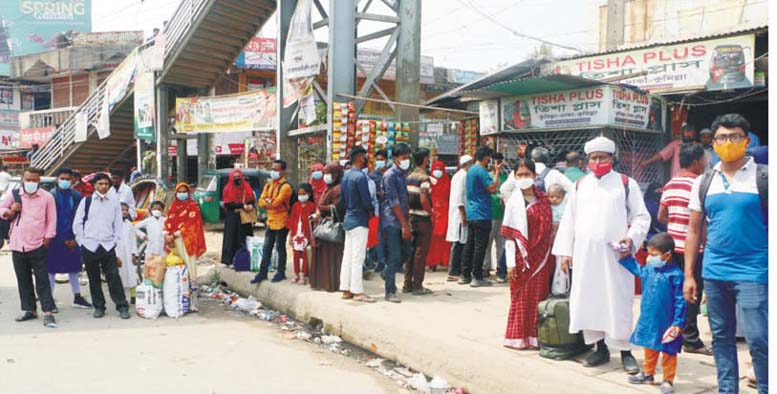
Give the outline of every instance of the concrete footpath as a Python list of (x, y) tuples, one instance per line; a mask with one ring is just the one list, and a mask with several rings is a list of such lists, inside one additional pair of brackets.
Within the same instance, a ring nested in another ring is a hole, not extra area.
[[(517, 351), (502, 347), (509, 301), (508, 286), (502, 285), (478, 289), (446, 282), (443, 272), (427, 274), (425, 285), (435, 291), (434, 295), (424, 296), (401, 295), (403, 301), (400, 305), (383, 301), (383, 281), (376, 275), (365, 283), (366, 292), (379, 299), (374, 305), (340, 300), (340, 293), (326, 293), (286, 282), (274, 284), (268, 281), (258, 285), (249, 284), (254, 273), (240, 272), (218, 265), (200, 273), (200, 280), (213, 277), (214, 271), (234, 290), (243, 295), (253, 295), (264, 304), (303, 321), (320, 318), (328, 331), (351, 343), (431, 376), (440, 375), (455, 386), (464, 387), (474, 393), (554, 393), (572, 390), (576, 393), (656, 393), (658, 387), (629, 385), (620, 365), (619, 353), (615, 352), (609, 365), (596, 368), (584, 368), (580, 361), (585, 355), (575, 360), (558, 362), (541, 358), (536, 351)], [(681, 354), (675, 388), (678, 393), (716, 393), (716, 378), (713, 358), (699, 355)], [(747, 370), (746, 364), (749, 360), (746, 345), (740, 343), (740, 369), (743, 377)], [(711, 343), (706, 318), (701, 317), (701, 328), (706, 343)], [(756, 393), (747, 387), (743, 378), (741, 386), (743, 393)], [(641, 349), (635, 348), (634, 353), (640, 363), (643, 359)], [(638, 297), (634, 302), (638, 316)], [(401, 284), (401, 274), (396, 281)]]

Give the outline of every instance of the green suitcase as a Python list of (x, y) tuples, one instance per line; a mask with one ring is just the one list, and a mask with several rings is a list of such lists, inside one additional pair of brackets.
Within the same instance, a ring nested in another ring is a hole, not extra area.
[(538, 335), (540, 346), (540, 356), (547, 358), (558, 360), (566, 360), (586, 351), (591, 347), (584, 344), (582, 333), (570, 334), (569, 330), (570, 323), (569, 302), (568, 298), (555, 298), (551, 297), (543, 301), (538, 304), (538, 319), (537, 323)]

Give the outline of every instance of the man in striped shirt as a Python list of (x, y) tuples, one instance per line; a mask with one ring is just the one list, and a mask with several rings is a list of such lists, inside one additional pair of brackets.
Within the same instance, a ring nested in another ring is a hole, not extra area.
[(423, 287), (426, 259), (431, 242), (432, 228), (431, 182), (427, 170), (429, 166), (430, 151), (424, 148), (420, 148), (414, 152), (413, 157), (416, 166), (413, 172), (407, 177), (407, 186), (410, 221), (413, 237), (413, 253), (405, 263), (404, 271), (405, 277), (402, 292), (417, 295), (427, 295), (433, 293), (430, 289)]
[[(704, 149), (699, 143), (687, 143), (681, 145), (679, 149), (680, 170), (664, 187), (659, 209), (658, 218), (661, 222), (667, 224), (667, 231), (674, 240), (675, 244), (675, 259), (678, 265), (684, 269), (684, 248), (688, 229), (690, 214), (689, 204), (691, 196), (691, 190), (695, 179), (704, 172), (707, 165), (707, 160)], [(684, 352), (712, 355), (712, 351), (699, 339), (697, 320), (699, 309), (699, 302), (693, 304), (689, 303), (686, 316), (686, 327), (684, 333)], [(698, 283), (702, 283), (701, 276), (702, 269), (701, 264), (695, 264), (694, 275)], [(699, 285), (697, 289), (697, 297), (700, 301), (703, 286)]]

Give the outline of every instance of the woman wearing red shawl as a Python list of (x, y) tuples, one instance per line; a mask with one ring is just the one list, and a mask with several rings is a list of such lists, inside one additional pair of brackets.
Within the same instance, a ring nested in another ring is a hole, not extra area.
[[(343, 258), (344, 244), (328, 242), (314, 238), (313, 258), (309, 270), (309, 278), (312, 289), (334, 292), (339, 290), (340, 266)], [(341, 203), (340, 196), (341, 182), (343, 174), (343, 169), (336, 161), (327, 165), (323, 171), (324, 179), (327, 184), (327, 188), (317, 203), (320, 218), (330, 217), (336, 212), (335, 218), (344, 218), (345, 208)]]
[(221, 263), (227, 265), (231, 265), (234, 256), (240, 246), (245, 243), (246, 236), (253, 236), (253, 224), (241, 224), (239, 209), (255, 209), (255, 194), (249, 183), (245, 180), (240, 169), (234, 169), (230, 173), (227, 184), (223, 191), (221, 204), (225, 211)]
[(433, 230), (431, 242), (425, 266), (429, 267), (431, 271), (435, 271), (437, 266), (447, 266), (450, 258), (450, 244), (445, 240), (448, 226), (448, 219), (449, 201), (451, 186), (451, 180), (445, 169), (445, 164), (440, 160), (433, 162), (432, 169), (432, 190), (431, 194), (433, 213)]
[(182, 247), (186, 253), (180, 253), (186, 255), (181, 257), (185, 259), (189, 268), (189, 272), (192, 278), (196, 278), (196, 260), (206, 252), (206, 246), (204, 232), (203, 222), (198, 204), (192, 198), (191, 190), (187, 184), (182, 182), (177, 185), (175, 189), (175, 197), (168, 211), (164, 226), (164, 231), (169, 236), (168, 241), (180, 239), (182, 242)]
[(321, 197), (326, 190), (327, 186), (323, 179), (323, 175), (324, 165), (320, 163), (316, 163), (311, 166), (311, 173), (309, 182), (313, 189), (313, 201), (319, 201)]
[(550, 278), (555, 264), (550, 253), (553, 227), (552, 222), (552, 213), (548, 197), (534, 183), (536, 172), (534, 162), (524, 158), (518, 161), (515, 171), (516, 184), (522, 192), (513, 192), (507, 204), (501, 232), (505, 239), (505, 249), (510, 281), (511, 299), (504, 346), (517, 349), (539, 349), (537, 334), (537, 304), (548, 296), (550, 284)]

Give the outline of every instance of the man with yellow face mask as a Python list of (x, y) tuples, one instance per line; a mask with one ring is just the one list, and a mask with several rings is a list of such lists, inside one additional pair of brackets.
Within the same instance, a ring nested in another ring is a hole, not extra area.
[[(759, 393), (768, 393), (768, 226), (767, 213), (768, 167), (756, 165), (752, 157), (747, 156), (749, 122), (738, 113), (718, 116), (711, 128), (714, 133), (714, 148), (721, 161), (711, 170), (694, 181), (689, 206), (691, 213), (685, 248), (685, 275), (684, 296), (688, 302), (697, 302), (696, 282), (693, 276), (704, 220), (707, 225), (707, 235), (703, 260), (702, 276), (707, 297), (708, 316), (713, 338), (713, 350), (720, 392), (738, 392), (739, 376), (736, 341), (737, 323), (741, 325), (751, 352)], [(736, 318), (736, 307), (741, 309), (740, 319)]]

